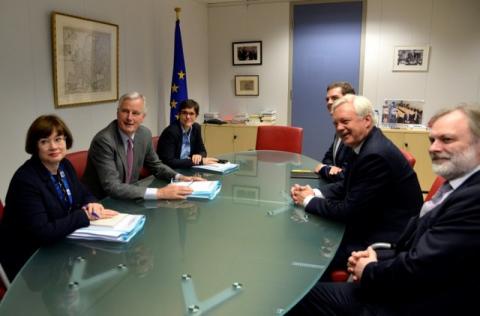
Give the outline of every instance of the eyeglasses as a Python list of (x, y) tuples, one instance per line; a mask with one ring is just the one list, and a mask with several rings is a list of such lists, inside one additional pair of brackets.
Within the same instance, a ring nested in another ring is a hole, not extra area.
[(186, 116), (196, 116), (196, 113), (195, 112), (181, 111), (180, 114)]
[(39, 146), (46, 147), (53, 143), (53, 144), (58, 145), (63, 145), (66, 140), (66, 136), (62, 135), (61, 136), (57, 136), (53, 138), (43, 138), (38, 141)]

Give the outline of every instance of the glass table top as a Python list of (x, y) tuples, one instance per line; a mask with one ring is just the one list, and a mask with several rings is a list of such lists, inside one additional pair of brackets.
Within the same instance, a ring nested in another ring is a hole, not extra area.
[[(14, 281), (0, 305), (0, 314), (5, 315), (249, 315), (282, 315), (300, 300), (318, 280), (335, 253), (343, 234), (343, 225), (311, 215), (306, 215), (303, 209), (293, 205), (288, 191), (294, 183), (318, 185), (318, 179), (290, 179), (290, 169), (313, 169), (317, 161), (302, 155), (271, 151), (256, 151), (221, 156), (240, 165), (240, 169), (225, 175), (201, 173), (208, 180), (221, 180), (222, 188), (215, 200), (155, 201), (126, 201), (107, 199), (103, 201), (105, 206), (126, 213), (147, 215), (144, 229), (127, 244), (93, 241), (65, 240), (54, 245), (40, 249), (28, 262)], [(164, 186), (166, 182), (148, 177), (137, 184), (143, 186)], [(191, 175), (192, 170), (181, 170), (182, 174)]]

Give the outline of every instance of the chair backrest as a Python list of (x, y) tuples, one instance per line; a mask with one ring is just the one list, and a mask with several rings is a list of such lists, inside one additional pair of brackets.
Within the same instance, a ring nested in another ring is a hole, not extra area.
[(433, 196), (443, 184), (446, 180), (442, 177), (441, 176), (437, 176), (432, 184), (432, 185), (426, 197), (425, 198), (425, 202), (431, 200), (431, 199)]
[(301, 154), (302, 153), (303, 133), (303, 128), (287, 126), (259, 126), (257, 132), (256, 146), (256, 150), (274, 150), (283, 151)]
[(88, 151), (86, 150), (82, 150), (84, 151), (80, 151), (69, 153), (64, 157), (69, 160), (72, 164), (76, 172), (78, 178), (80, 179), (82, 178), (86, 168), (87, 163)]
[(400, 150), (403, 155), (406, 159), (411, 167), (413, 168), (416, 162), (416, 160), (414, 156), (409, 152), (401, 148), (400, 149)]
[[(139, 179), (142, 179), (147, 177), (151, 174), (150, 173), (145, 167), (142, 167), (139, 174)], [(159, 136), (153, 136), (152, 139), (152, 143), (154, 152), (158, 151), (157, 150), (159, 138)]]

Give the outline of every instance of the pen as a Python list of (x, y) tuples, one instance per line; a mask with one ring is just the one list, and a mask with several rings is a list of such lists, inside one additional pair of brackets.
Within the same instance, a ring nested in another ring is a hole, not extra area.
[(92, 214), (95, 218), (99, 219), (100, 217), (96, 212), (95, 210), (92, 210)]

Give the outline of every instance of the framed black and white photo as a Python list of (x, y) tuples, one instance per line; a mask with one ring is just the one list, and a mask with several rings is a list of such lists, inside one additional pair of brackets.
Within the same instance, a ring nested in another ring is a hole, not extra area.
[(235, 95), (238, 96), (259, 96), (259, 76), (257, 75), (238, 75), (236, 76), (235, 77)]
[(52, 45), (54, 100), (56, 108), (63, 107), (113, 101), (118, 100), (118, 48), (119, 29), (118, 25), (60, 13), (54, 11), (51, 16), (52, 38)]
[(248, 42), (232, 42), (232, 55), (233, 65), (262, 65), (262, 41), (252, 41)]
[(395, 46), (394, 50), (393, 71), (428, 71), (429, 55), (429, 46)]

